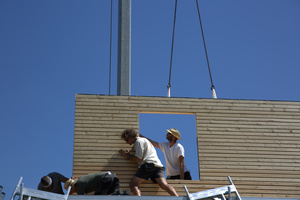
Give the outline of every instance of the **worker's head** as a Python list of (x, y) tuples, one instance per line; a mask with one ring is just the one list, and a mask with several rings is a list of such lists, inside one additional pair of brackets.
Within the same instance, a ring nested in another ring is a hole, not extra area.
[(137, 134), (135, 130), (133, 129), (126, 129), (122, 132), (121, 139), (122, 139), (127, 143), (131, 145), (136, 141)]
[(172, 138), (176, 140), (179, 139), (177, 140), (181, 140), (179, 131), (177, 129), (173, 128), (169, 130), (167, 129), (166, 128), (167, 132), (167, 136), (166, 137), (169, 141), (173, 139)]
[(69, 179), (65, 182), (64, 187), (67, 191), (68, 189), (68, 187), (71, 186), (70, 194), (71, 194), (75, 193), (77, 189), (76, 190), (76, 185), (75, 184), (77, 183), (78, 179), (73, 180), (75, 179)]
[(48, 176), (43, 176), (41, 179), (41, 183), (44, 188), (51, 189), (52, 185), (52, 179)]

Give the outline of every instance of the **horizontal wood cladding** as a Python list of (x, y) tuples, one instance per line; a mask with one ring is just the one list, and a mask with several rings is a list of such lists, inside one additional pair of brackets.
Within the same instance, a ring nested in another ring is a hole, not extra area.
[[(299, 198), (300, 192), (300, 102), (243, 100), (208, 99), (128, 96), (85, 95), (76, 95), (73, 169), (73, 175), (77, 177), (90, 173), (101, 171), (111, 171), (117, 174), (120, 180), (121, 187), (128, 188), (130, 180), (137, 170), (138, 164), (122, 159), (117, 151), (122, 148), (132, 149), (120, 137), (122, 131), (127, 128), (133, 128), (139, 131), (139, 113), (153, 113), (184, 114), (195, 115), (198, 147), (198, 161), (194, 161), (199, 164), (200, 180), (191, 181), (177, 180), (167, 180), (181, 196), (186, 196), (182, 185), (186, 185), (191, 193), (223, 186), (229, 185), (226, 177), (230, 176), (237, 188), (241, 196), (250, 197)], [(146, 181), (141, 187), (142, 195), (169, 195), (150, 181)]]

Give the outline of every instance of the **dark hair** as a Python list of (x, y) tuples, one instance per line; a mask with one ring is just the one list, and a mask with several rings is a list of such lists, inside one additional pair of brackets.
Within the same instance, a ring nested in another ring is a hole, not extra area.
[(49, 186), (50, 182), (51, 181), (49, 176), (44, 176), (41, 178), (41, 182), (43, 186)]
[(135, 138), (137, 136), (137, 132), (133, 129), (126, 129), (122, 132), (121, 139), (128, 138)]

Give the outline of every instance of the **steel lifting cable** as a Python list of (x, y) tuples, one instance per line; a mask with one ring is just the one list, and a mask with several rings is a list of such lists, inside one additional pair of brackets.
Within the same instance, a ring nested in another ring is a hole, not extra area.
[(111, 9), (110, 24), (110, 56), (109, 60), (110, 58), (109, 63), (109, 96), (111, 93), (111, 66), (112, 60), (111, 62), (112, 58), (111, 60), (112, 54), (112, 19), (113, 15), (112, 17), (113, 7), (113, 0), (111, 0)]
[(171, 81), (172, 64), (173, 58), (173, 52), (174, 44), (175, 28), (176, 21), (177, 5), (177, 0), (175, 0), (175, 4), (174, 17), (173, 27), (172, 42), (171, 52), (170, 65), (169, 77), (169, 81), (167, 86), (168, 90), (168, 92), (167, 96), (170, 97)]
[(209, 63), (208, 55), (205, 41), (204, 33), (203, 29), (202, 24), (200, 13), (199, 4), (198, 5), (198, 0), (196, 0), (197, 7), (199, 20), (201, 29), (203, 42), (206, 56), (206, 58), (208, 66), (209, 73), (211, 82), (211, 86), (212, 94), (213, 98), (217, 98), (216, 92), (215, 91), (215, 87), (213, 83), (212, 75)]

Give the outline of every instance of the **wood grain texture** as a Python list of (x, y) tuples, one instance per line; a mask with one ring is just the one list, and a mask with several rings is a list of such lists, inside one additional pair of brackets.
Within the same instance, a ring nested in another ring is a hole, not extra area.
[[(129, 183), (137, 168), (138, 164), (122, 159), (117, 151), (122, 148), (132, 148), (120, 138), (122, 130), (129, 128), (139, 129), (139, 113), (149, 113), (190, 114), (195, 115), (198, 146), (198, 159), (200, 179), (196, 181), (174, 180), (168, 181), (181, 196), (186, 196), (182, 185), (186, 185), (191, 193), (228, 185), (227, 176), (231, 177), (241, 196), (250, 197), (299, 198), (300, 192), (300, 102), (274, 101), (212, 99), (154, 97), (128, 96), (87, 95), (76, 94), (75, 117), (73, 170), (73, 175), (77, 177), (90, 173), (102, 171), (111, 171), (117, 174), (122, 188), (129, 188)], [(169, 195), (150, 181), (141, 185), (142, 195)]]

